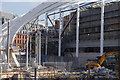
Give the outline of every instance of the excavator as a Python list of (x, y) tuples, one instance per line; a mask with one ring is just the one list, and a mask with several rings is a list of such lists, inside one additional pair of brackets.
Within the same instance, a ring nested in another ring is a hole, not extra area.
[[(108, 59), (111, 61), (112, 64), (112, 61), (116, 62), (115, 61), (115, 60), (116, 59), (118, 58), (115, 58), (116, 56), (120, 55), (120, 52), (110, 52), (103, 54), (100, 58), (99, 56), (97, 62), (90, 62), (86, 63), (86, 67), (90, 69), (93, 69), (95, 67), (101, 67), (102, 66), (109, 67), (105, 65), (108, 65), (106, 64), (110, 62), (106, 62), (105, 64), (103, 64), (107, 58)], [(114, 60), (111, 60), (113, 59), (114, 59)], [(114, 56), (114, 57), (113, 57), (113, 56)]]

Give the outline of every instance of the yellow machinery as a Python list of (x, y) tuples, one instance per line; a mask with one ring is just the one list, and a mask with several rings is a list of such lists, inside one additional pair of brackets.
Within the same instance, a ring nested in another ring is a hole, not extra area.
[(96, 66), (97, 67), (101, 67), (101, 66), (107, 57), (116, 55), (120, 54), (120, 52), (110, 52), (103, 54), (100, 58), (100, 59), (98, 63), (94, 62), (86, 63), (87, 68), (89, 66), (90, 69)]

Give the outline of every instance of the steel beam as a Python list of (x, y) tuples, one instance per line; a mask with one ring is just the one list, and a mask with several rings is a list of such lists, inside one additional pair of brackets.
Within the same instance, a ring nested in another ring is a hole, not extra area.
[(69, 24), (72, 20), (76, 14), (76, 11), (72, 16), (64, 27), (63, 32), (62, 30), (61, 37), (63, 35), (65, 31)]
[(48, 15), (47, 17), (48, 19), (51, 23), (53, 28), (55, 29), (56, 33), (58, 33), (58, 32), (55, 27), (52, 21)]
[(71, 9), (62, 11), (60, 12), (52, 13), (47, 16), (49, 16), (61, 13), (65, 12), (70, 11), (76, 10), (76, 7), (75, 9)]
[[(75, 10), (76, 11), (76, 9), (69, 9), (69, 10), (60, 11), (55, 13), (50, 14), (47, 17), (51, 23), (57, 34), (58, 33), (57, 30), (55, 28), (54, 24), (52, 22), (49, 16), (54, 15), (59, 13), (63, 13), (63, 12), (72, 11)], [(65, 30), (71, 21), (73, 19), (74, 15), (72, 16), (72, 18), (68, 21), (68, 23), (65, 25)], [(62, 34), (65, 32), (63, 31)], [(63, 30), (64, 30), (64, 29)]]

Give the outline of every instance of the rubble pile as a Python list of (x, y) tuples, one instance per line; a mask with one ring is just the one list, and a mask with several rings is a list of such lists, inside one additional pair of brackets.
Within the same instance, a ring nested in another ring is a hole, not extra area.
[[(93, 80), (97, 80), (95, 79), (99, 80), (99, 79), (103, 80), (107, 79), (112, 80), (116, 79), (114, 80), (118, 79), (118, 77), (117, 72), (114, 71), (110, 69), (103, 67), (95, 67), (92, 69), (86, 70), (75, 72), (63, 71), (59, 69), (56, 69), (52, 67), (41, 67), (43, 68), (38, 68), (37, 71), (37, 75), (36, 76), (38, 79), (50, 79), (55, 80), (59, 78), (61, 80), (67, 80), (76, 79), (81, 80), (79, 79), (89, 80), (87, 79)], [(32, 78), (36, 77), (33, 75), (36, 73), (34, 73), (34, 69), (29, 69), (31, 79)]]
[(114, 79), (118, 78), (117, 72), (114, 71), (104, 67), (96, 67), (91, 70), (83, 71), (82, 72), (81, 74), (83, 75), (80, 77), (84, 78), (88, 78), (89, 75), (91, 77), (89, 78), (96, 79), (101, 79), (99, 78), (104, 79)]

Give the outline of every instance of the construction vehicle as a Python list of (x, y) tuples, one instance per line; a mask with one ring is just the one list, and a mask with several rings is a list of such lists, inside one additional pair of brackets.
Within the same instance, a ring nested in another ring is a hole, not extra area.
[[(94, 59), (94, 62), (90, 62), (86, 63), (86, 67), (90, 69), (93, 69), (96, 65), (96, 67), (100, 67), (103, 66), (108, 68), (113, 69), (113, 65), (114, 67), (118, 58), (118, 54), (120, 54), (120, 52), (109, 52), (107, 53), (106, 53), (99, 57), (96, 58), (98, 59)], [(89, 59), (89, 61), (90, 61), (90, 60)], [(91, 61), (92, 61), (92, 60), (91, 59)], [(95, 61), (96, 61), (96, 62), (95, 63)]]

